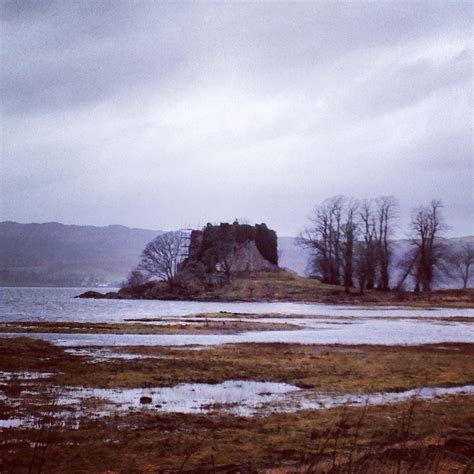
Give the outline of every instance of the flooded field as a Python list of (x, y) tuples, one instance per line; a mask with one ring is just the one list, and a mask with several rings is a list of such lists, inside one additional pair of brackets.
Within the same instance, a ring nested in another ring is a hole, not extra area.
[(391, 449), (408, 456), (400, 440), (410, 441), (423, 465), (439, 458), (461, 470), (474, 456), (473, 411), (474, 381), (474, 309), (349, 307), (314, 304), (272, 303), (212, 303), (73, 299), (80, 289), (0, 289), (0, 430), (6, 452), (4, 465), (28, 472), (38, 450), (48, 451), (46, 472), (66, 472), (72, 461), (78, 469), (96, 468), (117, 473), (123, 468), (119, 458), (128, 459), (131, 471), (150, 472), (158, 466), (177, 471), (185, 461), (191, 469), (212, 469), (212, 463), (236, 467), (252, 458), (261, 466), (290, 461), (301, 467), (311, 454), (324, 465), (326, 455), (346, 461), (349, 452), (362, 462), (375, 446), (379, 454)]
[[(250, 331), (227, 334), (203, 334), (196, 333), (180, 334), (105, 334), (29, 333), (30, 337), (41, 339), (62, 346), (141, 346), (148, 345), (175, 346), (198, 345), (207, 346), (212, 345), (250, 343), (279, 343), (318, 344), (360, 344), (411, 345), (450, 342), (474, 342), (474, 321), (458, 322), (435, 321), (422, 319), (360, 319), (356, 318), (349, 322), (340, 322), (336, 319), (329, 321), (319, 321), (301, 322), (301, 330), (270, 330)], [(0, 333), (0, 337), (19, 337), (21, 333)]]
[(306, 410), (318, 410), (331, 409), (343, 406), (366, 406), (399, 403), (412, 399), (425, 400), (459, 394), (466, 395), (474, 393), (474, 385), (466, 385), (455, 387), (423, 387), (397, 392), (386, 392), (366, 394), (348, 394), (326, 393), (302, 388), (286, 383), (266, 382), (247, 380), (227, 380), (221, 383), (183, 383), (170, 387), (127, 388), (90, 388), (48, 385), (45, 392), (34, 390), (29, 382), (38, 379), (47, 379), (56, 374), (32, 372), (4, 373), (0, 374), (0, 385), (13, 380), (20, 384), (16, 394), (2, 394), (0, 399), (5, 404), (16, 408), (16, 418), (1, 420), (0, 426), (7, 427), (28, 425), (30, 418), (26, 409), (31, 404), (43, 410), (47, 408), (47, 403), (54, 402), (55, 407), (59, 409), (62, 418), (103, 417), (129, 414), (133, 411), (142, 411), (156, 413), (204, 414), (209, 413), (223, 413), (247, 417), (268, 415), (272, 413), (288, 413)]

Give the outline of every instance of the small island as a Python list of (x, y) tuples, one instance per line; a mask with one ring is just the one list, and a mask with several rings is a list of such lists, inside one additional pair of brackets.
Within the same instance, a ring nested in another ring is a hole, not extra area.
[(87, 291), (77, 297), (82, 298), (105, 299), (140, 299), (218, 301), (269, 301), (314, 302), (330, 304), (387, 304), (423, 306), (430, 305), (462, 307), (472, 305), (474, 301), (474, 291), (470, 289), (448, 289), (425, 292), (409, 292), (397, 287), (390, 291), (384, 291), (366, 284), (363, 288), (332, 283), (316, 277), (304, 277), (279, 266), (277, 234), (264, 223), (255, 225), (243, 224), (235, 222), (216, 225), (207, 224), (203, 229), (171, 232), (160, 235), (148, 244), (142, 253), (140, 263), (131, 272), (118, 292), (101, 293), (97, 291)]

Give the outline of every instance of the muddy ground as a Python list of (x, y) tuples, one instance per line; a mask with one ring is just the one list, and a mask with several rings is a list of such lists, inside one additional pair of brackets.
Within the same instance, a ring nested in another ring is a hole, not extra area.
[[(353, 407), (266, 414), (250, 417), (235, 416), (218, 409), (202, 414), (162, 413), (159, 409), (135, 410), (96, 417), (86, 416), (86, 405), (72, 413), (66, 413), (57, 403), (63, 387), (143, 388), (175, 385), (184, 382), (216, 383), (231, 379), (283, 382), (302, 388), (337, 394), (397, 391), (425, 386), (436, 387), (460, 386), (474, 383), (474, 344), (440, 344), (411, 347), (389, 346), (327, 346), (287, 344), (243, 344), (212, 347), (198, 350), (194, 347), (136, 347), (108, 348), (109, 353), (128, 358), (102, 358), (93, 355), (97, 348), (78, 353), (24, 337), (0, 340), (0, 369), (5, 379), (1, 387), (0, 419), (11, 420), (27, 415), (30, 424), (2, 429), (1, 472), (155, 472), (159, 471), (244, 472), (470, 472), (474, 455), (474, 404), (472, 395), (459, 395), (383, 406)], [(47, 372), (47, 377), (24, 380), (14, 375), (23, 372)], [(20, 396), (29, 402), (16, 407), (11, 401)], [(88, 400), (88, 404), (100, 406), (100, 400)], [(57, 388), (56, 396), (50, 389), (52, 385)]]

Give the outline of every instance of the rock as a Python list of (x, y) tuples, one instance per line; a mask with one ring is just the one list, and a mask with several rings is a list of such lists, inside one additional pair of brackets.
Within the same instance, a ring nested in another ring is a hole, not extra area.
[(104, 295), (104, 298), (109, 299), (121, 299), (121, 295), (117, 292), (109, 292)]
[(106, 297), (106, 295), (96, 291), (87, 291), (75, 297), (78, 298), (84, 298), (101, 299)]
[(152, 397), (148, 396), (141, 396), (140, 399), (140, 403), (143, 404), (151, 404), (152, 402)]

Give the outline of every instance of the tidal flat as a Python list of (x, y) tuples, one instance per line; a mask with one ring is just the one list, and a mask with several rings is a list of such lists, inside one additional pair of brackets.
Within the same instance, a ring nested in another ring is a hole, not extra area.
[[(235, 344), (201, 347), (177, 347), (155, 346), (66, 348), (30, 338), (26, 337), (0, 339), (0, 412), (3, 449), (2, 470), (23, 472), (41, 465), (44, 472), (85, 471), (103, 472), (210, 471), (214, 470), (230, 471), (277, 472), (298, 471), (392, 472), (399, 464), (401, 472), (467, 472), (474, 454), (474, 426), (472, 385), (474, 381), (474, 343), (448, 343), (413, 346), (264, 344)], [(302, 395), (312, 402), (342, 400), (339, 404), (290, 408)], [(179, 396), (200, 409), (178, 412), (171, 407)], [(442, 388), (422, 398), (423, 387)], [(412, 390), (410, 397), (402, 398), (405, 390)], [(350, 403), (354, 396), (359, 396), (359, 404)], [(398, 400), (388, 400), (391, 394), (398, 394)], [(388, 396), (372, 404), (382, 393)], [(256, 408), (250, 412), (238, 408)]]
[(106, 317), (95, 320), (86, 313), (75, 321), (73, 313), (63, 320), (55, 313), (4, 318), (0, 325), (0, 426), (2, 441), (1, 469), (7, 472), (218, 472), (469, 472), (474, 453), (474, 350), (472, 309), (334, 308), (322, 306), (268, 306), (260, 313), (257, 306), (217, 306), (211, 311), (190, 314), (152, 313), (151, 306), (146, 314), (130, 312), (117, 319)]
[(247, 319), (236, 319), (228, 318), (221, 320), (214, 318), (196, 318), (192, 319), (186, 318), (162, 318), (154, 320), (121, 323), (63, 322), (45, 322), (41, 321), (27, 322), (0, 322), (0, 333), (26, 333), (75, 334), (142, 334), (146, 335), (161, 334), (201, 334), (234, 333), (246, 331), (265, 331), (300, 329), (299, 325), (281, 321), (262, 321)]

